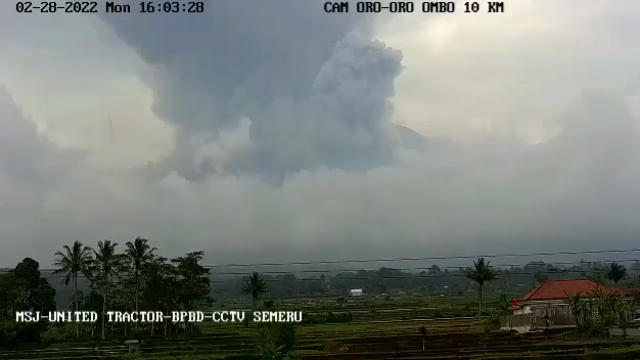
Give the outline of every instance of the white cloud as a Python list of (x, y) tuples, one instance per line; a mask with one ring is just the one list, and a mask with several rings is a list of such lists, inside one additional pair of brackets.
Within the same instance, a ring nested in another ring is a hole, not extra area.
[(223, 174), (228, 172), (227, 166), (231, 163), (234, 156), (241, 156), (252, 150), (250, 135), (251, 120), (243, 116), (238, 125), (237, 128), (229, 130), (220, 130), (217, 139), (212, 139), (211, 134), (203, 134), (192, 139), (192, 143), (196, 150), (194, 157), (193, 164), (196, 171), (200, 172), (205, 163), (209, 163), (217, 173)]
[[(25, 114), (36, 122), (40, 131), (46, 133), (49, 138), (64, 147), (90, 150), (91, 160), (96, 166), (111, 168), (124, 168), (143, 165), (148, 161), (155, 161), (170, 151), (173, 145), (172, 130), (151, 112), (153, 93), (140, 79), (139, 73), (146, 71), (147, 66), (138, 56), (135, 50), (125, 44), (97, 18), (79, 15), (59, 14), (52, 16), (34, 14), (28, 18), (14, 15), (13, 20), (0, 26), (3, 32), (11, 30), (0, 44), (0, 81), (10, 92)], [(113, 138), (108, 118), (112, 120)]]
[(556, 135), (558, 130), (555, 117), (586, 88), (621, 89), (640, 74), (640, 51), (634, 46), (631, 34), (638, 34), (640, 27), (628, 21), (628, 17), (640, 6), (635, 1), (618, 1), (614, 3), (600, 0), (584, 1), (568, 0), (549, 2), (520, 0), (505, 2), (505, 14), (490, 14), (485, 10), (472, 14), (461, 12), (450, 14), (394, 17), (378, 28), (377, 35), (391, 46), (403, 50), (406, 69), (397, 81), (396, 120), (427, 135), (436, 136), (451, 136), (465, 141), (489, 134), (516, 135), (534, 141), (540, 141)]

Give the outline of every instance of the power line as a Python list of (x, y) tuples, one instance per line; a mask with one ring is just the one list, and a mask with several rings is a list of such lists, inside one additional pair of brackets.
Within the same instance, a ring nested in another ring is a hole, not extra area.
[[(466, 277), (467, 275), (463, 273), (449, 273), (447, 274), (432, 274), (418, 275), (414, 274), (391, 276), (376, 276), (366, 277), (362, 276), (344, 277), (336, 278), (341, 281), (348, 280), (364, 280), (393, 279), (409, 279), (457, 277)], [(498, 275), (509, 276), (529, 275), (542, 274), (583, 274), (586, 270), (574, 270), (558, 269), (556, 270), (526, 272), (511, 272), (507, 275), (503, 273)], [(305, 278), (263, 278), (264, 281), (268, 282), (291, 281), (328, 281), (328, 278), (312, 277)], [(208, 283), (227, 283), (241, 281), (242, 279), (234, 278), (236, 279), (208, 279)], [(133, 283), (133, 281), (128, 281), (123, 279), (135, 277), (132, 275), (120, 275), (115, 277), (124, 278), (121, 280), (110, 280), (106, 283), (114, 284), (130, 282)], [(167, 282), (179, 279), (179, 277), (174, 275), (169, 275), (163, 278), (156, 278), (152, 281), (163, 282)], [(61, 275), (56, 275), (47, 278), (64, 278), (67, 276)], [(78, 275), (79, 278), (87, 278), (83, 275)]]
[[(636, 259), (632, 259), (628, 260), (615, 260), (593, 261), (556, 262), (547, 262), (540, 264), (534, 264), (530, 263), (522, 264), (506, 264), (490, 265), (494, 268), (502, 270), (512, 270), (508, 268), (513, 268), (531, 266), (561, 266), (587, 264), (605, 264), (627, 262), (635, 262), (640, 260)], [(376, 269), (352, 268), (348, 268), (346, 269), (316, 270), (274, 271), (263, 271), (259, 274), (281, 274), (304, 273), (338, 273), (342, 272), (377, 271), (382, 268)], [(385, 267), (385, 269), (393, 271), (407, 271), (428, 270), (432, 270), (434, 265), (428, 267), (390, 268)], [(252, 272), (217, 272), (212, 275), (220, 275), (224, 276), (229, 275), (250, 275)], [(439, 269), (449, 269), (464, 270), (470, 268), (470, 266), (438, 266)], [(564, 269), (558, 269), (559, 271)]]
[[(351, 260), (323, 261), (294, 262), (284, 263), (264, 263), (242, 264), (210, 265), (202, 265), (203, 268), (213, 269), (227, 267), (248, 267), (271, 266), (289, 266), (312, 265), (325, 265), (336, 264), (359, 263), (394, 262), (419, 261), (465, 260), (463, 259), (492, 258), (527, 257), (560, 256), (622, 253), (636, 253), (640, 252), (640, 247), (633, 249), (620, 249), (600, 250), (578, 251), (547, 252), (529, 253), (513, 253), (499, 254), (477, 255), (447, 256), (433, 257), (411, 258), (387, 258)], [(42, 272), (53, 272), (59, 269), (38, 269)], [(638, 261), (637, 259), (628, 259), (613, 262), (621, 262)], [(13, 269), (0, 269), (0, 273), (10, 271)], [(595, 263), (599, 262), (604, 263), (604, 261), (593, 261), (589, 262), (585, 261), (582, 263)], [(458, 266), (442, 267), (443, 268), (465, 268)], [(493, 265), (496, 266), (514, 266), (506, 264), (504, 265)], [(296, 272), (313, 271), (311, 270), (300, 270)], [(341, 270), (326, 270), (330, 272)], [(357, 270), (343, 270), (346, 271), (359, 271)], [(291, 273), (290, 270), (285, 273)], [(264, 274), (269, 272), (260, 272)]]
[(113, 145), (114, 141), (114, 137), (113, 126), (112, 121), (109, 115), (107, 117), (110, 133), (110, 141)]
[[(532, 264), (531, 262), (524, 264), (505, 264), (491, 265), (493, 268), (504, 271), (510, 271), (514, 268), (523, 268), (529, 266), (562, 266), (573, 265), (596, 264), (605, 264), (627, 262), (640, 262), (640, 259), (631, 259), (627, 260), (614, 260), (592, 261), (556, 262), (546, 262), (539, 264)], [(316, 269), (312, 270), (280, 271), (263, 271), (259, 274), (266, 275), (280, 275), (304, 273), (307, 274), (320, 274), (350, 272), (371, 272), (378, 271), (383, 268), (373, 269), (357, 268), (346, 268), (342, 269), (320, 270)], [(384, 268), (390, 271), (403, 271), (432, 270), (434, 265), (428, 267)], [(215, 272), (208, 275), (221, 276), (251, 275), (252, 272)], [(470, 268), (469, 266), (437, 266), (438, 269), (449, 269), (464, 270)], [(0, 274), (11, 272), (18, 273), (22, 271), (15, 269), (0, 269)], [(561, 272), (569, 270), (565, 268), (553, 268), (548, 270), (551, 272)], [(52, 269), (39, 269), (38, 271), (50, 274), (58, 270)], [(67, 278), (66, 274), (56, 275), (48, 276), (48, 278), (54, 277)], [(133, 274), (119, 274), (118, 277), (133, 277)], [(88, 276), (78, 273), (78, 277), (83, 278)], [(441, 275), (432, 275), (436, 277)], [(539, 272), (544, 270), (534, 271)], [(442, 275), (447, 277), (447, 274)]]
[(601, 250), (579, 251), (546, 252), (530, 253), (508, 253), (502, 254), (474, 255), (450, 256), (411, 258), (383, 258), (364, 260), (363, 259), (357, 260), (320, 261), (295, 262), (285, 263), (265, 263), (243, 264), (211, 265), (205, 266), (209, 268), (232, 267), (246, 267), (269, 266), (288, 266), (333, 264), (356, 263), (381, 262), (427, 261), (450, 260), (458, 260), (484, 258), (530, 257), (551, 256), (585, 255), (611, 253), (635, 253), (640, 252), (640, 248), (634, 249), (619, 249)]
[[(263, 275), (305, 273), (315, 274), (338, 273), (343, 272), (378, 271), (379, 269), (350, 268), (350, 269), (313, 270), (279, 271), (265, 271), (259, 272)], [(573, 252), (540, 253), (534, 254), (519, 254), (489, 255), (494, 258), (501, 257), (530, 256), (542, 256), (539, 254), (552, 255), (563, 255), (570, 254), (575, 255), (599, 253), (597, 254), (628, 252), (640, 252), (640, 249), (632, 249), (628, 250), (601, 250), (595, 251)], [(555, 262), (538, 264), (541, 266), (554, 265), (602, 264), (640, 261), (637, 259), (622, 259), (620, 260), (586, 261), (583, 260), (570, 262)], [(551, 269), (547, 271), (523, 272), (511, 273), (508, 275), (529, 275), (537, 273), (547, 273), (551, 274), (566, 273), (581, 273), (586, 270)], [(464, 274), (446, 274), (441, 274), (412, 275), (402, 276), (379, 276), (374, 278), (382, 279), (387, 278), (434, 277), (432, 278), (451, 276), (467, 276)], [(537, 266), (530, 262), (526, 264), (501, 264), (492, 266), (501, 270), (509, 270), (502, 267), (516, 267)], [(392, 271), (405, 271), (430, 270), (433, 265), (429, 267), (397, 268), (385, 268)], [(250, 275), (252, 272), (220, 272), (209, 275), (226, 276)], [(264, 279), (268, 281), (293, 280), (327, 280), (320, 278), (297, 278), (293, 279)], [(469, 268), (461, 266), (443, 266), (439, 269), (456, 269), (461, 270)], [(342, 279), (363, 280), (372, 279), (368, 277), (343, 277)], [(17, 272), (21, 270), (11, 269), (0, 269), (0, 273)], [(39, 269), (40, 273), (45, 272), (50, 273), (55, 272), (59, 269)], [(381, 259), (374, 259), (372, 260), (359, 260), (360, 263), (381, 261)], [(213, 265), (205, 265), (202, 267), (210, 269), (223, 266)], [(211, 282), (228, 282), (233, 279), (221, 280), (211, 279)], [(48, 276), (48, 278), (54, 277), (65, 278), (68, 276), (63, 274), (59, 275)], [(119, 278), (133, 277), (135, 275), (119, 274)], [(469, 256), (447, 257), (448, 258), (477, 258)], [(414, 259), (397, 259), (393, 261), (411, 261)], [(79, 279), (88, 277), (82, 274), (78, 274)], [(344, 262), (332, 262), (335, 263), (349, 263), (353, 261), (346, 261)], [(125, 282), (121, 280), (112, 282)], [(490, 257), (485, 255), (480, 257)]]
[[(513, 264), (504, 264), (490, 265), (494, 268), (505, 271), (509, 271), (513, 268), (532, 266), (562, 266), (573, 265), (596, 264), (605, 264), (629, 262), (640, 262), (640, 259), (619, 259), (617, 260), (587, 261), (559, 262), (544, 262), (539, 264), (535, 264), (531, 262), (527, 263)], [(275, 271), (261, 271), (260, 274), (264, 275), (301, 274), (299, 273), (312, 274), (320, 274), (350, 272), (359, 272), (363, 271), (368, 272), (378, 271), (383, 268), (342, 268), (343, 269), (323, 269), (297, 270), (293, 271), (289, 270)], [(391, 271), (407, 271), (432, 270), (435, 265), (425, 267), (411, 267), (399, 268), (395, 267), (391, 268), (385, 267), (384, 268)], [(217, 272), (209, 274), (214, 276), (251, 275), (253, 272)], [(470, 268), (470, 266), (437, 266), (438, 269), (449, 269), (464, 270)], [(12, 272), (16, 273), (21, 271), (14, 269), (0, 269), (0, 274), (5, 273)], [(39, 269), (38, 271), (50, 274), (56, 271), (56, 269)], [(60, 277), (64, 278), (68, 275), (54, 275), (48, 277)], [(568, 270), (563, 268), (556, 268), (557, 272)], [(130, 275), (120, 274), (119, 277), (127, 277), (136, 275)], [(78, 274), (78, 277), (87, 277), (83, 274)]]

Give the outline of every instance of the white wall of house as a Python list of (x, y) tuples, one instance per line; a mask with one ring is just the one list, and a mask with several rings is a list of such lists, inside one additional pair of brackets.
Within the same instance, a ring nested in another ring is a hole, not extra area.
[(523, 307), (516, 309), (513, 312), (514, 315), (525, 314), (530, 314), (532, 311), (530, 306), (523, 306)]
[[(521, 313), (535, 313), (536, 316), (543, 316), (547, 315), (552, 316), (572, 316), (571, 308), (566, 299), (557, 299), (553, 300), (536, 300), (523, 302), (521, 308), (517, 309)], [(633, 301), (633, 297), (624, 297), (623, 301)], [(526, 312), (528, 307), (530, 312)], [(516, 315), (516, 310), (512, 313)]]

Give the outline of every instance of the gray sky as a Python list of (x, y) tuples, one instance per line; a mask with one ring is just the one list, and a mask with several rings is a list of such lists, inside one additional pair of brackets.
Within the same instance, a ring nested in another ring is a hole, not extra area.
[[(369, 16), (326, 14), (317, 1), (271, 0), (268, 7), (255, 0), (207, 1), (204, 14), (66, 15), (17, 15), (12, 4), (0, 8), (0, 266), (13, 265), (26, 255), (48, 265), (57, 249), (78, 239), (91, 246), (103, 238), (123, 243), (139, 236), (148, 237), (167, 257), (204, 249), (209, 263), (313, 260), (399, 256), (420, 256), (637, 247), (640, 236), (640, 163), (638, 138), (640, 50), (637, 46), (639, 2), (632, 0), (505, 1), (505, 14), (424, 14)], [(432, 145), (424, 151), (406, 148), (393, 124), (401, 124), (423, 134)], [(108, 117), (114, 126), (111, 138)]]

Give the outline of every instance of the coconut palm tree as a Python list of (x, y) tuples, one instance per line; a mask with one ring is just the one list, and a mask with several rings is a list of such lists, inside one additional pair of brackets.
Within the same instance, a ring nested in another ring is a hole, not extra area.
[[(135, 311), (138, 312), (139, 294), (139, 278), (142, 269), (147, 267), (155, 258), (154, 251), (158, 251), (156, 247), (151, 248), (148, 244), (148, 240), (138, 237), (132, 242), (127, 242), (125, 245), (127, 246), (125, 253), (126, 259), (130, 268), (134, 272), (135, 290)], [(138, 321), (135, 326), (138, 331)]]
[[(82, 274), (88, 277), (90, 276), (90, 267), (92, 259), (91, 254), (91, 250), (88, 246), (84, 246), (77, 239), (70, 248), (67, 244), (63, 246), (64, 252), (58, 250), (55, 254), (56, 258), (53, 265), (59, 268), (52, 274), (64, 274), (63, 282), (68, 286), (72, 278), (73, 279), (74, 285), (74, 291), (75, 311), (79, 311), (78, 300), (79, 296), (78, 289), (78, 276)], [(76, 321), (76, 334), (79, 338), (79, 323)]]
[(92, 265), (93, 271), (95, 275), (93, 279), (98, 282), (102, 289), (103, 302), (102, 319), (102, 339), (105, 340), (105, 318), (107, 299), (109, 284), (109, 279), (117, 275), (119, 269), (121, 269), (123, 263), (126, 258), (124, 254), (116, 254), (115, 249), (118, 244), (110, 241), (111, 240), (98, 241), (98, 250), (93, 249), (94, 255), (94, 260)]
[(250, 276), (245, 278), (242, 290), (243, 293), (251, 295), (253, 302), (253, 307), (256, 308), (256, 303), (260, 295), (264, 293), (268, 290), (268, 285), (261, 275), (257, 272), (253, 272)]
[(612, 281), (617, 285), (619, 281), (627, 277), (627, 272), (626, 268), (618, 263), (611, 263), (609, 267), (606, 272), (606, 278)]
[(466, 277), (470, 279), (478, 284), (478, 291), (479, 313), (480, 317), (482, 313), (482, 291), (485, 284), (493, 280), (497, 277), (497, 270), (490, 266), (490, 262), (485, 260), (484, 258), (478, 258), (474, 263), (473, 268), (466, 269)]

